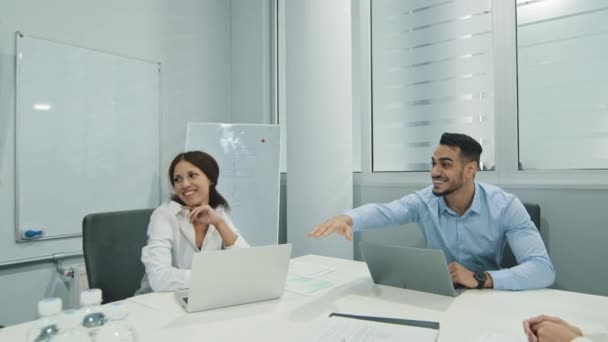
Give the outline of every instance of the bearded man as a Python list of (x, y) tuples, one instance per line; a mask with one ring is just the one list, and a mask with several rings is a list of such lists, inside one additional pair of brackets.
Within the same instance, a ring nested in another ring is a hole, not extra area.
[[(432, 157), (432, 167), (431, 171), (432, 185), (393, 202), (382, 204), (367, 204), (325, 221), (308, 234), (312, 237), (322, 237), (334, 233), (342, 235), (350, 241), (354, 232), (391, 225), (417, 223), (429, 248), (442, 250), (445, 255), (453, 283), (469, 288), (492, 288), (502, 290), (521, 290), (542, 288), (551, 286), (555, 279), (555, 272), (540, 234), (520, 200), (496, 186), (474, 181), (483, 148), (476, 140), (464, 134), (444, 133)], [(502, 254), (507, 241), (519, 264), (511, 268), (501, 269)]]

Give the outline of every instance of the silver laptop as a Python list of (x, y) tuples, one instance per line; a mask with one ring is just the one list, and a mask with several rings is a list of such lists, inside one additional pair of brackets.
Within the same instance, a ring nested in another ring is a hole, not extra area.
[(177, 299), (187, 312), (193, 312), (236, 305), (273, 299), (281, 297), (284, 289), (292, 247), (291, 244), (265, 246), (198, 253), (193, 256), (190, 285), (190, 289), (174, 292)]
[(375, 244), (361, 241), (359, 245), (363, 255), (363, 259), (367, 264), (374, 283), (384, 285), (448, 296), (455, 296), (461, 293), (465, 288), (455, 289), (448, 270), (445, 256), (441, 250)]

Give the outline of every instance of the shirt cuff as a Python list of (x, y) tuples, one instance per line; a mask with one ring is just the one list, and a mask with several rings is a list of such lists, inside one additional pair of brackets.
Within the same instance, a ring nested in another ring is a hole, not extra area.
[(511, 278), (511, 274), (509, 270), (498, 270), (494, 271), (486, 271), (491, 276), (493, 283), (493, 288), (497, 290), (510, 290), (518, 288), (517, 284), (512, 284), (513, 282)]
[(344, 213), (344, 215), (351, 217), (353, 223), (351, 229), (352, 227), (352, 232), (359, 232), (360, 230), (360, 226), (359, 228), (360, 222), (360, 215), (356, 210), (355, 208)]

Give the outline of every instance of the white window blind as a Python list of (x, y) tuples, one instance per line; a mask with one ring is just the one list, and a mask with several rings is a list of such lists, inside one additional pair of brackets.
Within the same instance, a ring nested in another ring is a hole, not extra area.
[(373, 0), (371, 4), (372, 20), (372, 95), (373, 171), (422, 171), (430, 169), (430, 159), (442, 132), (455, 132), (468, 134), (478, 140), (484, 147), (481, 169), (491, 169), (494, 164), (494, 129), (492, 17), (492, 0), (435, 1), (421, 0)]
[(524, 169), (608, 169), (608, 62), (608, 1), (586, 0), (569, 1), (563, 0), (517, 1), (519, 136), (519, 155), (520, 167)]

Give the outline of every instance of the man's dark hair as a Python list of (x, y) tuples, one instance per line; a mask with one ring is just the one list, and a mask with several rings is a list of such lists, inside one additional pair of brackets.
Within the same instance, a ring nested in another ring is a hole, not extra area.
[(439, 144), (448, 146), (453, 147), (460, 147), (460, 158), (469, 161), (476, 161), (479, 167), (480, 161), (480, 156), (482, 152), (482, 147), (476, 140), (469, 136), (464, 134), (454, 133), (446, 133), (448, 132), (442, 134)]

